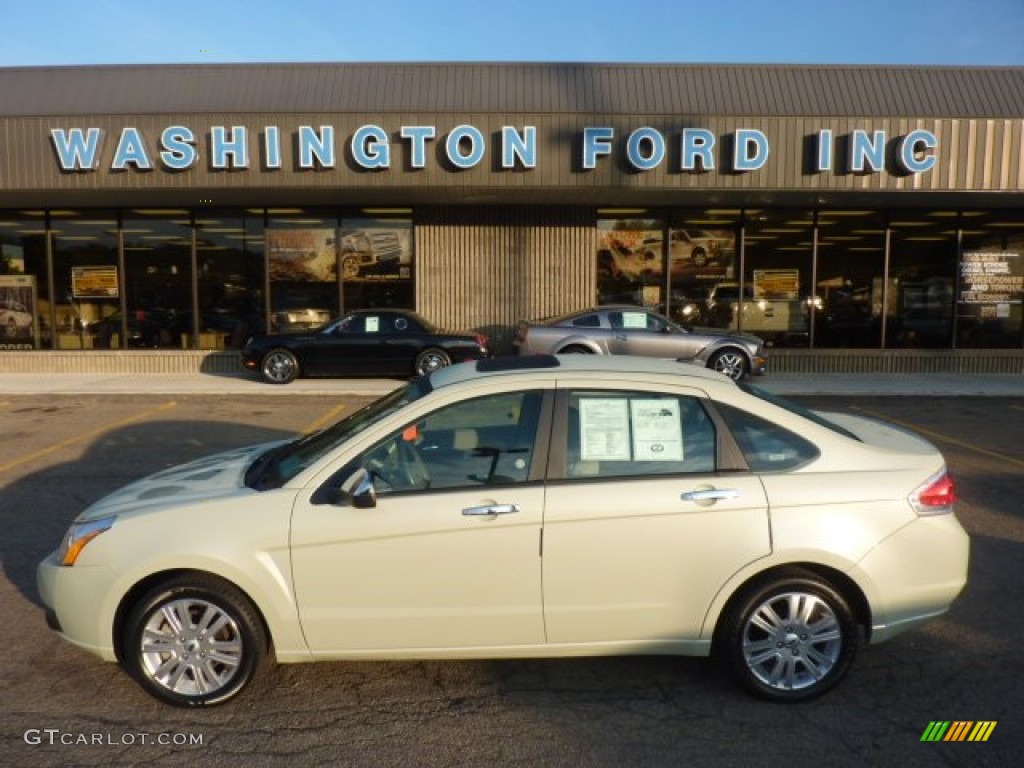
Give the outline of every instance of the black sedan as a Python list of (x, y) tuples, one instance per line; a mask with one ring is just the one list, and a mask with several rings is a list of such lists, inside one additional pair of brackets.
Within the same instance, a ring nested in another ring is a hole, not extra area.
[(285, 385), (300, 376), (321, 377), (354, 375), (387, 376), (423, 375), (458, 362), (489, 357), (488, 339), (479, 333), (449, 333), (439, 330), (415, 312), (404, 310), (356, 310), (319, 328), (305, 332), (256, 336), (249, 339), (242, 349), (242, 361), (246, 369), (259, 372), (266, 382)]

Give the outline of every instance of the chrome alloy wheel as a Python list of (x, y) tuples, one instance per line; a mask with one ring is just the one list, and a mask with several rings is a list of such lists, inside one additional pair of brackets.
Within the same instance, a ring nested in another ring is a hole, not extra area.
[(774, 595), (759, 605), (750, 615), (742, 629), (742, 655), (749, 672), (759, 681), (770, 688), (785, 691), (797, 691), (811, 687), (830, 673), (839, 661), (843, 646), (842, 632), (839, 620), (831, 607), (817, 595), (806, 592), (786, 592)]
[(230, 684), (239, 670), (245, 650), (241, 631), (236, 621), (220, 607), (206, 600), (195, 598), (182, 598), (160, 605), (148, 618), (141, 634), (139, 651), (142, 671), (150, 680), (170, 692), (184, 696), (205, 696), (215, 694)]
[(714, 370), (727, 376), (735, 381), (743, 379), (746, 374), (747, 366), (746, 359), (742, 353), (730, 350), (726, 350), (718, 353), (712, 359), (710, 365)]
[(445, 351), (437, 349), (428, 349), (421, 353), (417, 358), (415, 368), (418, 375), (426, 375), (435, 371), (446, 367), (451, 364), (451, 359)]
[(264, 377), (268, 382), (278, 384), (287, 384), (296, 378), (298, 374), (298, 361), (292, 353), (284, 349), (276, 349), (268, 353), (264, 358), (261, 365), (261, 371)]

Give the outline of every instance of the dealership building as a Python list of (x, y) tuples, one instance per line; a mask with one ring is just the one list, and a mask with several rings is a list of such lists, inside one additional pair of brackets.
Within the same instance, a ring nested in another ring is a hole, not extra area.
[(1024, 68), (732, 65), (537, 64), (310, 64), (116, 66), (0, 69), (0, 371), (125, 370), (234, 370), (238, 347), (250, 333), (307, 329), (348, 310), (389, 306), (412, 308), (440, 327), (483, 331), (507, 352), (517, 322), (610, 302), (650, 306), (682, 323), (757, 333), (770, 343), (773, 370), (1024, 372)]

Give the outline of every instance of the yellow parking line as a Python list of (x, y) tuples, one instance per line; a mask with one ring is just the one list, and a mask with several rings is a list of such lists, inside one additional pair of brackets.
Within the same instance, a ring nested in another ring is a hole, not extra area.
[(345, 410), (346, 406), (342, 404), (333, 408), (325, 414), (307, 426), (301, 431), (304, 433), (310, 433), (332, 422)]
[(100, 435), (106, 432), (144, 419), (155, 414), (171, 409), (178, 404), (174, 401), (170, 401), (158, 407), (121, 420), (77, 435), (49, 446), (33, 453), (23, 456), (16, 460), (0, 466), (0, 472), (4, 472), (10, 469), (20, 466), (64, 448)]
[(878, 412), (871, 409), (858, 406), (852, 406), (853, 410), (858, 410), (883, 420), (899, 425), (941, 441), (955, 445), (977, 453), (1024, 468), (1024, 460), (1014, 458), (928, 429), (915, 424), (904, 422), (883, 413)]

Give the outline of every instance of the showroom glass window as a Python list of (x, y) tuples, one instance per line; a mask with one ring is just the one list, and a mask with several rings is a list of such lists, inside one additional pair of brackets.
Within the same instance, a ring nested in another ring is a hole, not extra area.
[(641, 210), (620, 211), (616, 209), (598, 210), (599, 217), (617, 213), (618, 218), (599, 218), (597, 222), (597, 298), (599, 304), (632, 304), (662, 311), (665, 299), (665, 220), (649, 217), (648, 212)]
[(121, 271), (118, 253), (118, 218), (115, 210), (97, 210), (75, 211), (68, 210), (56, 215), (51, 211), (50, 225), (53, 242), (53, 281), (56, 298), (56, 349), (106, 349), (119, 347), (121, 335)]
[(182, 209), (129, 209), (123, 212), (122, 225), (127, 342), (120, 345), (135, 348), (182, 348), (188, 346), (193, 322), (192, 280), (192, 224), (189, 211)]
[(717, 286), (728, 285), (736, 282), (738, 264), (737, 235), (740, 209), (713, 208), (678, 212), (671, 220), (668, 235), (668, 285), (668, 315), (679, 323), (691, 325), (711, 325), (708, 311), (708, 301)]
[(1021, 316), (1024, 309), (1024, 214), (1020, 211), (973, 211), (961, 213), (962, 251), (958, 274), (958, 295), (956, 345), (965, 348), (1021, 348), (1024, 344), (1024, 321)]
[(884, 213), (879, 211), (842, 209), (826, 209), (818, 211), (817, 274), (814, 320), (814, 346), (829, 348), (880, 348), (881, 333), (886, 244), (886, 223)]
[(264, 301), (266, 273), (264, 263), (264, 218), (261, 208), (251, 212), (239, 209), (199, 211), (195, 222), (196, 238), (197, 286), (199, 306), (199, 332), (195, 341), (200, 349), (240, 348), (251, 334), (264, 333), (266, 325)]
[(343, 294), (343, 307), (346, 312), (357, 309), (396, 308), (413, 309), (415, 304), (414, 279), (414, 246), (412, 219), (397, 217), (343, 217), (338, 237), (338, 245)]
[(21, 350), (50, 348), (53, 334), (46, 262), (46, 223), (43, 211), (0, 211), (0, 350)]
[(886, 346), (897, 348), (948, 348), (952, 345), (955, 271), (957, 259), (957, 213), (949, 210), (890, 212), (889, 283), (886, 308)]
[(271, 334), (302, 331), (324, 325), (339, 314), (338, 249), (337, 245), (338, 219), (335, 212), (317, 209), (292, 208), (276, 209), (267, 210), (267, 226), (264, 245), (266, 249), (270, 292), (270, 313), (267, 329)]
[(712, 325), (755, 334), (773, 346), (808, 347), (810, 340), (810, 320), (813, 295), (814, 216), (811, 211), (804, 209), (747, 209), (744, 215), (744, 247), (743, 302), (739, 301), (739, 286), (737, 282), (719, 284), (711, 296), (710, 309)]

